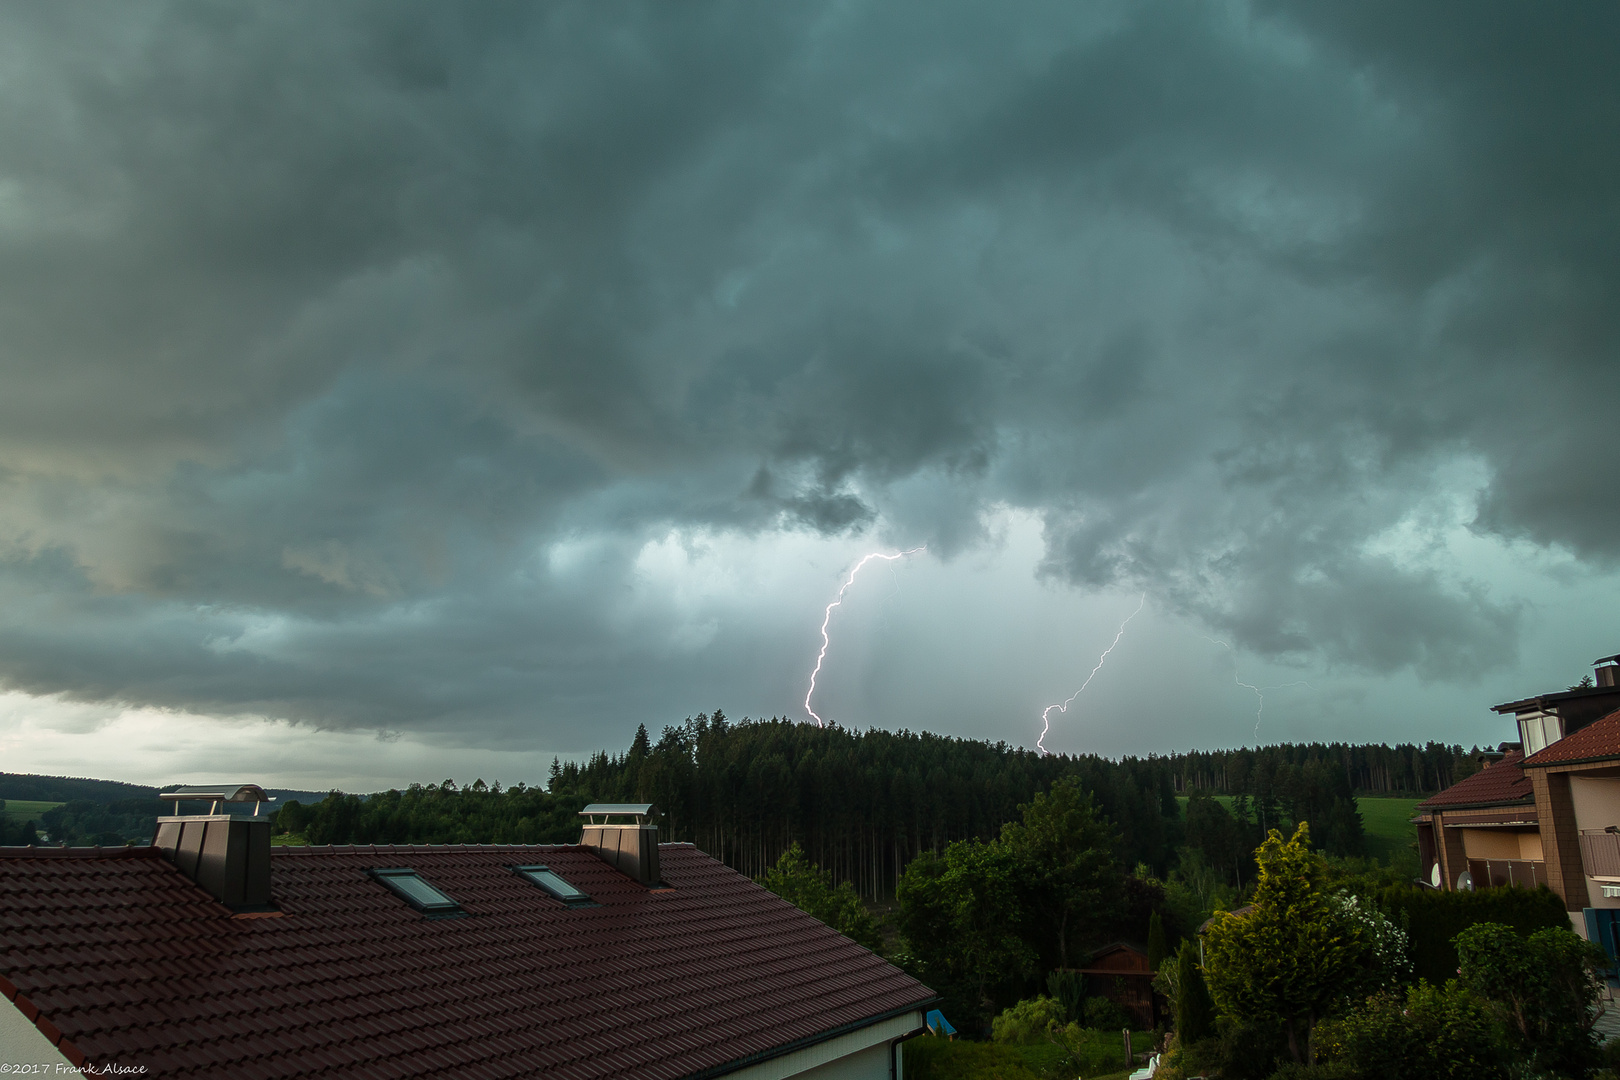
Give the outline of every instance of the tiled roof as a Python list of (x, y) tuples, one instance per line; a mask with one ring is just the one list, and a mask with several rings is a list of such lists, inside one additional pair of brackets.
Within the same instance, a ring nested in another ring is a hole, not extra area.
[(1527, 765), (1534, 766), (1609, 757), (1620, 757), (1620, 711), (1616, 711), (1570, 734), (1539, 751), (1526, 760)]
[[(580, 846), (277, 848), (272, 857), (272, 887), (280, 916), (234, 916), (152, 849), (0, 849), (0, 990), (61, 1045), (70, 1060), (146, 1067), (146, 1078), (468, 1078), (474, 1080), (541, 1075), (568, 1080), (681, 1077), (930, 1002), (929, 988), (689, 845), (662, 845), (659, 859), (668, 890), (647, 890)], [(470, 917), (428, 919), (362, 872), (368, 867), (410, 867), (463, 905)], [(510, 870), (511, 865), (543, 862), (592, 896), (598, 906), (568, 908)]]
[(1509, 752), (1499, 761), (1418, 804), (1418, 810), (1532, 800), (1531, 783), (1519, 767), (1524, 757), (1521, 751)]

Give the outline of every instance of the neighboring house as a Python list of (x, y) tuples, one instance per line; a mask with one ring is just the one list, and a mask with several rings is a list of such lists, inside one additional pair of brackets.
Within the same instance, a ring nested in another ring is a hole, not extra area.
[(1530, 777), (1543, 820), (1543, 842), (1551, 887), (1562, 896), (1570, 913), (1620, 909), (1620, 710), (1554, 742), (1523, 760), (1524, 772)]
[(1146, 951), (1127, 942), (1117, 942), (1097, 949), (1079, 970), (1085, 977), (1085, 995), (1106, 997), (1126, 1010), (1138, 1031), (1156, 1028), (1159, 1018), (1157, 1004), (1152, 985), (1155, 974), (1149, 965)]
[(902, 1076), (899, 1042), (922, 1031), (935, 994), (893, 966), (688, 844), (658, 844), (645, 805), (589, 809), (642, 815), (637, 825), (587, 825), (588, 845), (269, 848), (268, 820), (217, 815), (161, 819), (155, 846), (114, 849), (0, 848), (0, 995), (0, 1060), (65, 1062), (151, 1078), (395, 1078), (606, 1077), (885, 1080)]
[(1562, 898), (1575, 928), (1617, 956), (1617, 928), (1620, 924), (1620, 655), (1595, 661), (1595, 684), (1494, 706), (1496, 713), (1513, 714), (1521, 739), (1500, 761), (1420, 804), (1415, 818), (1426, 879), (1441, 889), (1469, 889), (1511, 884), (1546, 884)]
[(1451, 890), (1512, 884), (1530, 887), (1548, 882), (1543, 853), (1538, 811), (1533, 798), (1532, 785), (1520, 767), (1524, 754), (1514, 748), (1478, 772), (1419, 804), (1416, 821), (1424, 880), (1433, 887)]

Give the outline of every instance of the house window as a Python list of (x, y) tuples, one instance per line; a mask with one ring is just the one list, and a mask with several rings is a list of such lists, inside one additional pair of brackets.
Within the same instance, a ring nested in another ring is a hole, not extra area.
[(1558, 715), (1537, 713), (1524, 716), (1518, 719), (1525, 756), (1535, 753), (1563, 737), (1562, 722)]
[(568, 882), (558, 874), (543, 865), (513, 866), (515, 873), (541, 888), (554, 897), (571, 907), (592, 904), (591, 897)]
[(1620, 898), (1620, 884), (1601, 884), (1601, 895), (1605, 898)]
[(416, 909), (428, 914), (439, 915), (463, 913), (460, 904), (426, 881), (414, 870), (407, 868), (374, 868), (366, 872)]

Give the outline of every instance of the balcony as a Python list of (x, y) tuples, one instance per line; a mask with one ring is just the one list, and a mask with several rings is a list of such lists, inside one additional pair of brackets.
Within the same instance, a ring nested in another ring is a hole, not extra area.
[(1620, 833), (1601, 831), (1583, 831), (1579, 837), (1583, 865), (1585, 874), (1594, 877), (1620, 877)]
[(1468, 867), (1475, 889), (1513, 885), (1528, 888), (1550, 884), (1543, 860), (1468, 859)]

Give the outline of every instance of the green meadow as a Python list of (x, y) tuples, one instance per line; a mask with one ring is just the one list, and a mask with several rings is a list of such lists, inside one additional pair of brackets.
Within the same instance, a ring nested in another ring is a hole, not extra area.
[(64, 804), (60, 802), (33, 800), (9, 799), (5, 801), (4, 813), (7, 819), (16, 822), (32, 820), (38, 822), (45, 812)]
[[(1414, 826), (1410, 822), (1421, 799), (1404, 797), (1358, 797), (1356, 801), (1363, 823), (1366, 838), (1367, 854), (1386, 864), (1390, 863), (1395, 855), (1410, 848), (1416, 837)], [(1232, 804), (1232, 796), (1218, 795), (1213, 799), (1230, 810)], [(1184, 809), (1187, 799), (1183, 797), (1179, 799)]]

